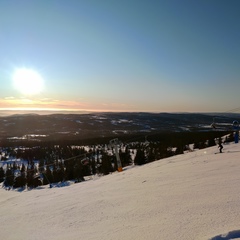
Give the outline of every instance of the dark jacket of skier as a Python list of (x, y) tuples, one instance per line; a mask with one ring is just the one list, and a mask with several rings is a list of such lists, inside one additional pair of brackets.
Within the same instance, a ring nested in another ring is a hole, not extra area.
[(223, 147), (221, 143), (220, 142), (218, 147), (221, 154), (222, 152)]

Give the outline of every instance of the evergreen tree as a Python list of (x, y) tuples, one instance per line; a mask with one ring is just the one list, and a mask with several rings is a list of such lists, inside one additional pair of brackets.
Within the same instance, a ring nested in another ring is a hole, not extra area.
[(110, 173), (111, 172), (113, 172), (113, 170), (110, 156), (109, 156), (104, 152), (103, 151), (102, 160), (102, 165), (101, 169), (103, 174), (106, 175)]
[(38, 164), (39, 172), (42, 172), (44, 168), (44, 160), (42, 159), (40, 160), (39, 161), (39, 166)]
[(147, 162), (150, 162), (155, 161), (156, 157), (154, 153), (154, 149), (153, 146), (149, 146), (147, 153)]
[(24, 177), (20, 175), (21, 176), (19, 176), (15, 178), (13, 187), (16, 188), (20, 188), (25, 186), (26, 184), (26, 178), (24, 178)]
[(182, 146), (178, 146), (175, 151), (175, 154), (183, 154), (184, 153), (183, 148)]
[(0, 183), (4, 181), (5, 175), (5, 173), (3, 167), (0, 167)]
[(193, 149), (199, 149), (200, 147), (200, 143), (198, 142), (194, 142), (193, 147)]
[(13, 187), (15, 188), (24, 187), (26, 184), (27, 183), (25, 170), (25, 166), (23, 163), (21, 168), (20, 175), (21, 176), (18, 176), (15, 178)]
[(119, 155), (121, 160), (122, 166), (123, 167), (130, 165), (132, 162), (130, 151), (126, 145), (124, 153), (120, 148), (119, 151)]
[(35, 188), (42, 185), (42, 181), (40, 180), (40, 176), (38, 175), (39, 176), (35, 176), (33, 180), (33, 187)]
[(154, 152), (155, 160), (159, 160), (161, 158), (160, 149), (157, 145), (155, 148), (154, 146)]
[(85, 181), (83, 171), (83, 166), (80, 160), (78, 160), (80, 159), (76, 160), (73, 171), (74, 177), (74, 178), (76, 182)]
[(116, 156), (114, 155), (110, 157), (112, 158), (110, 159), (112, 164), (113, 171), (117, 171), (118, 170), (118, 166)]
[(216, 139), (212, 138), (208, 141), (208, 145), (209, 147), (214, 146), (216, 145), (215, 140)]
[(64, 167), (62, 162), (59, 162), (57, 166), (55, 165), (54, 165), (52, 173), (53, 177), (53, 181), (56, 182), (61, 182), (63, 181), (65, 176)]
[(29, 165), (28, 163), (27, 174), (26, 179), (27, 185), (30, 189), (31, 188), (34, 186), (34, 166), (33, 164)]
[(59, 180), (57, 172), (57, 168), (55, 164), (53, 165), (52, 174), (53, 178), (53, 182), (59, 182)]
[(74, 175), (74, 164), (75, 166), (74, 162), (76, 162), (72, 159), (64, 162), (66, 170), (65, 171), (65, 180), (73, 180), (75, 176)]
[(94, 176), (96, 173), (96, 164), (94, 151), (91, 155), (90, 161), (91, 171)]
[(134, 160), (135, 165), (142, 165), (146, 163), (146, 158), (145, 153), (143, 149), (139, 148), (138, 150), (137, 148), (137, 152)]
[(12, 187), (14, 183), (14, 177), (13, 172), (11, 168), (8, 168), (6, 172), (5, 177), (4, 186), (7, 187)]
[(12, 171), (15, 172), (13, 171), (17, 170), (18, 167), (17, 166), (16, 162), (13, 162)]
[(53, 177), (52, 172), (49, 166), (46, 166), (46, 170), (43, 174), (43, 184), (46, 185), (52, 183), (53, 183)]

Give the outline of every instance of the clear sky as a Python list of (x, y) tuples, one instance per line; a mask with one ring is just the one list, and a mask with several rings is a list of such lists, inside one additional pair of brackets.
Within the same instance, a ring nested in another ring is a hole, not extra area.
[[(35, 0), (0, 0), (0, 7), (0, 109), (52, 109), (111, 111), (179, 112), (223, 112), (240, 106), (240, 1), (236, 0), (105, 0)], [(36, 73), (29, 76), (17, 74), (24, 71)], [(42, 79), (40, 83), (36, 82), (35, 75)]]

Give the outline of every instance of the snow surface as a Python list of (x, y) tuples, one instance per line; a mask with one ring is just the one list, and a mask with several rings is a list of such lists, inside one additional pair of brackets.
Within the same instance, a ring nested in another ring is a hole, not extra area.
[(120, 173), (115, 173), (101, 177), (95, 177), (91, 180), (60, 188), (51, 188), (43, 187), (29, 191), (18, 192), (0, 189), (0, 240), (77, 240), (81, 239), (88, 240), (104, 239), (145, 240), (199, 240), (210, 239), (215, 240), (240, 238), (240, 144), (224, 145), (224, 154), (213, 154), (218, 151), (217, 146), (187, 153), (158, 161), (142, 166), (129, 168)]

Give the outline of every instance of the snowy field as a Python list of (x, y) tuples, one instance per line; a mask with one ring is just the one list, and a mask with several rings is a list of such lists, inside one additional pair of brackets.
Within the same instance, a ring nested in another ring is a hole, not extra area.
[(145, 165), (127, 169), (120, 173), (114, 173), (100, 178), (96, 177), (83, 183), (73, 184), (67, 187), (53, 188), (44, 187), (24, 192), (0, 190), (0, 240), (7, 240), (95, 240), (99, 239), (104, 240), (112, 239), (137, 240), (208, 240), (236, 239), (240, 238), (240, 143), (224, 145), (223, 154), (213, 154), (218, 151), (217, 146), (180, 155), (158, 161)]

